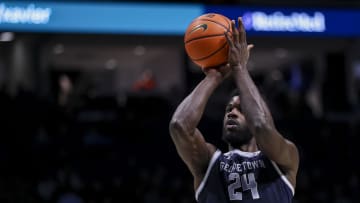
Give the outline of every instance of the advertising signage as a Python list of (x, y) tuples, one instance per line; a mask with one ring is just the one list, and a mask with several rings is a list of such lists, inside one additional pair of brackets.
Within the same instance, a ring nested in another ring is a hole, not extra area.
[(60, 32), (81, 33), (136, 34), (163, 34), (170, 35), (183, 33), (190, 21), (195, 17), (202, 14), (202, 10), (198, 5), (176, 4), (164, 4), (144, 3), (140, 4), (130, 3), (67, 3), (41, 2), (37, 3), (33, 2), (26, 3), (22, 2), (4, 2), (0, 1), (0, 31), (37, 32)]
[(245, 27), (249, 35), (259, 35), (274, 36), (278, 35), (283, 36), (322, 36), (345, 37), (353, 37), (360, 36), (360, 10), (350, 9), (345, 10), (325, 9), (293, 8), (272, 8), (240, 7), (218, 6), (207, 6), (205, 12), (212, 12), (223, 13), (231, 19), (235, 19), (239, 16), (242, 16)]
[(355, 37), (360, 36), (360, 10), (352, 9), (327, 9), (256, 7), (226, 6), (213, 6), (198, 4), (142, 3), (108, 3), (80, 2), (76, 3), (68, 2), (50, 2), (0, 1), (0, 32), (8, 31), (15, 32), (42, 32), (55, 33), (126, 34), (183, 35), (187, 27), (193, 19), (205, 13), (220, 13), (232, 19), (242, 16), (245, 27), (249, 35), (260, 36), (321, 36), (344, 37)]

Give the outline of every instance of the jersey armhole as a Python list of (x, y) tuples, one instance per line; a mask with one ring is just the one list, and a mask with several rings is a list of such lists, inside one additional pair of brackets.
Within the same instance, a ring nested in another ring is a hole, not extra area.
[(204, 177), (199, 186), (196, 190), (195, 197), (197, 202), (198, 200), (199, 195), (203, 189), (205, 185), (209, 175), (210, 175), (211, 170), (216, 161), (219, 156), (220, 156), (221, 152), (220, 150), (216, 150), (211, 159), (208, 166)]
[(289, 188), (291, 191), (293, 196), (295, 195), (295, 191), (293, 186), (288, 179), (282, 172), (278, 166), (274, 161), (270, 160), (273, 166), (281, 178), (284, 182)]

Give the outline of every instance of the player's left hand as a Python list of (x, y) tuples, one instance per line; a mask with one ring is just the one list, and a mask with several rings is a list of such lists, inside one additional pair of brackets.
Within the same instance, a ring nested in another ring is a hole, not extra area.
[(223, 80), (230, 76), (231, 75), (232, 69), (229, 64), (224, 64), (217, 67), (209, 68), (202, 69), (206, 75), (215, 75), (219, 77)]

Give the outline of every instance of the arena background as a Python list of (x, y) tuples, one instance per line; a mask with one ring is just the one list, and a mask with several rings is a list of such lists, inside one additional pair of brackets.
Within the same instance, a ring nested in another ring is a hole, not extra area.
[[(195, 202), (191, 175), (177, 154), (168, 132), (169, 119), (179, 103), (205, 75), (187, 58), (183, 44), (183, 30), (191, 19), (204, 12), (220, 12), (231, 18), (246, 13), (249, 18), (256, 12), (270, 16), (276, 12), (288, 20), (293, 13), (301, 14), (311, 21), (318, 12), (320, 21), (301, 25), (305, 31), (298, 27), (274, 27), (270, 24), (255, 25), (255, 20), (248, 22), (248, 42), (256, 44), (248, 64), (255, 81), (271, 109), (278, 129), (284, 136), (294, 141), (300, 150), (301, 160), (294, 203), (343, 203), (360, 202), (359, 130), (360, 68), (360, 1), (341, 1), (299, 0), (290, 2), (283, 0), (256, 0), (168, 1), (91, 1), (79, 0), (47, 1), (0, 1), (0, 203), (7, 203), (83, 203), (141, 202), (148, 203), (182, 203)], [(229, 81), (220, 86), (211, 98), (199, 127), (208, 141), (225, 150), (226, 146), (221, 141), (222, 120), (226, 101), (234, 85)]]

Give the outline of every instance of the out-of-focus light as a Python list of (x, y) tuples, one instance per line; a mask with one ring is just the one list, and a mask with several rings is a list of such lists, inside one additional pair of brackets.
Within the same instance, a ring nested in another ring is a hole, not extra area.
[(282, 48), (277, 48), (274, 53), (276, 54), (274, 55), (278, 58), (282, 58), (280, 59), (285, 58), (289, 55), (287, 54), (289, 54), (287, 50)]
[(56, 44), (53, 48), (53, 53), (57, 55), (64, 53), (64, 51), (65, 49), (63, 44)]
[(109, 70), (111, 70), (115, 69), (118, 65), (118, 64), (117, 60), (113, 59), (110, 59), (106, 61), (105, 64), (105, 68)]
[(8, 42), (13, 41), (15, 36), (14, 37), (14, 33), (10, 32), (4, 32), (0, 34), (0, 41), (3, 42)]
[(136, 46), (134, 49), (134, 54), (137, 56), (141, 56), (145, 54), (146, 50), (147, 49), (143, 46), (139, 45), (140, 46)]

